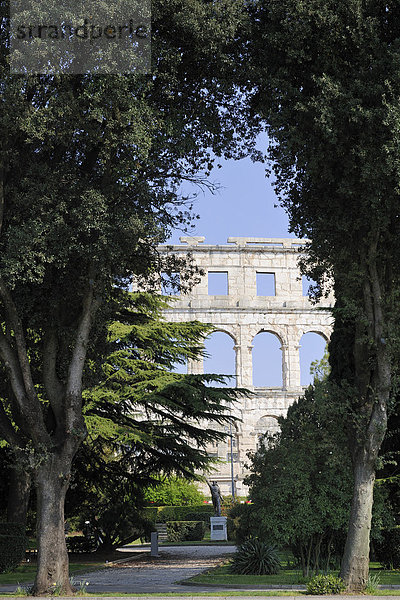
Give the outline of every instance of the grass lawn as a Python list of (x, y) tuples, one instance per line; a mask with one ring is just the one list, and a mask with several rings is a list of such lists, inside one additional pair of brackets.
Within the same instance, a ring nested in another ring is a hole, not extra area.
[[(111, 562), (120, 559), (128, 558), (134, 554), (124, 553), (115, 551), (106, 555), (96, 554), (84, 554), (70, 555), (70, 574), (73, 575), (93, 570), (104, 567), (107, 562)], [(13, 572), (0, 574), (0, 585), (15, 584), (15, 585), (33, 582), (37, 569), (36, 561), (29, 563), (25, 563), (20, 566)]]
[[(221, 585), (297, 585), (305, 583), (302, 573), (297, 569), (285, 567), (276, 575), (245, 575), (231, 574), (229, 571), (229, 562), (203, 573), (192, 578), (189, 581), (196, 583)], [(379, 585), (400, 585), (400, 570), (392, 571), (384, 571), (378, 563), (370, 563), (370, 574), (379, 576)], [(333, 574), (338, 575), (338, 572), (332, 572)]]

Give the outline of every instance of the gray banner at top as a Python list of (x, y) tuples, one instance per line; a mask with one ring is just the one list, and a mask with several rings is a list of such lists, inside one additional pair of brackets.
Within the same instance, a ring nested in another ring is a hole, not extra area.
[(78, 74), (90, 73), (96, 74), (150, 73), (151, 51), (151, 0), (138, 0), (76, 1), (61, 3), (56, 0), (10, 0), (10, 68), (12, 73), (49, 74), (59, 74), (63, 73)]

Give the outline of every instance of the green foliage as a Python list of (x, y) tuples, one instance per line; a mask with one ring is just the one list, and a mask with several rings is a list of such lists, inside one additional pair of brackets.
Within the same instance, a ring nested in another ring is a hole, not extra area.
[(94, 551), (98, 547), (93, 537), (86, 536), (82, 535), (77, 535), (75, 536), (71, 536), (66, 538), (66, 543), (68, 551), (72, 553), (89, 553)]
[(379, 573), (375, 573), (373, 574), (369, 573), (369, 574), (365, 590), (366, 595), (367, 594), (373, 595), (377, 594), (379, 588), (380, 582), (380, 575)]
[(321, 574), (313, 577), (307, 582), (307, 593), (313, 595), (338, 594), (342, 592), (345, 588), (345, 585), (342, 579), (331, 574), (323, 575), (325, 574)]
[(400, 526), (381, 531), (381, 539), (375, 542), (375, 556), (385, 569), (396, 569), (400, 568)]
[(204, 537), (206, 527), (204, 521), (167, 521), (167, 529), (168, 541), (174, 542), (185, 541), (201, 541)]
[[(168, 306), (163, 298), (144, 293), (127, 294), (117, 321), (111, 324), (103, 353), (108, 350), (100, 369), (100, 383), (84, 392), (85, 403), (84, 413), (89, 435), (78, 452), (67, 501), (67, 516), (80, 515), (101, 529), (98, 538), (106, 545), (121, 543), (124, 531), (127, 539), (141, 535), (146, 523), (140, 524), (136, 516), (143, 506), (153, 498), (158, 502), (194, 505), (188, 513), (197, 512), (197, 505), (203, 500), (203, 496), (190, 481), (197, 478), (195, 471), (207, 469), (210, 462), (206, 449), (207, 443), (224, 437), (224, 433), (215, 430), (211, 424), (204, 428), (204, 422), (231, 422), (226, 406), (241, 392), (235, 389), (211, 387), (215, 376), (195, 376), (172, 373), (174, 364), (201, 355), (203, 349), (202, 338), (209, 330), (208, 326), (197, 322), (171, 323), (163, 321), (160, 316), (161, 310)], [(114, 533), (110, 530), (113, 514), (116, 518)], [(169, 520), (189, 519), (171, 514)], [(160, 483), (160, 473), (170, 478)], [(137, 519), (138, 527), (132, 529), (131, 524)], [(124, 530), (122, 515), (128, 520)]]
[(0, 522), (0, 535), (14, 535), (20, 537), (25, 535), (25, 526), (19, 523), (5, 522)]
[[(250, 110), (265, 122), (269, 140), (268, 154), (275, 177), (275, 188), (281, 204), (288, 212), (291, 231), (301, 238), (309, 238), (302, 263), (303, 271), (317, 282), (313, 295), (316, 300), (332, 286), (335, 294), (334, 329), (329, 348), (331, 372), (330, 379), (338, 388), (337, 401), (346, 408), (347, 416), (342, 422), (347, 434), (355, 472), (361, 474), (355, 481), (351, 528), (364, 523), (363, 535), (349, 538), (342, 573), (360, 590), (367, 578), (369, 519), (371, 512), (372, 490), (379, 449), (385, 434), (387, 413), (399, 365), (399, 319), (398, 302), (400, 286), (400, 224), (398, 216), (400, 178), (399, 159), (400, 137), (400, 83), (399, 70), (400, 50), (398, 29), (399, 3), (322, 0), (307, 2), (299, 0), (257, 0), (249, 3), (249, 26), (242, 31), (243, 81), (247, 81)], [(369, 481), (369, 494), (360, 489), (360, 481)]]
[(228, 539), (235, 541), (236, 544), (241, 544), (257, 530), (257, 524), (255, 520), (255, 515), (254, 506), (251, 504), (245, 504), (235, 503), (230, 510), (228, 514), (227, 527), (228, 535)]
[(196, 479), (195, 470), (207, 468), (210, 462), (205, 446), (211, 441), (225, 439), (226, 435), (210, 426), (204, 428), (204, 420), (220, 424), (232, 421), (226, 406), (244, 390), (222, 387), (213, 387), (212, 383), (222, 379), (211, 375), (183, 375), (172, 372), (176, 363), (201, 356), (203, 349), (203, 338), (210, 330), (209, 326), (198, 322), (173, 323), (164, 321), (161, 317), (161, 311), (169, 306), (163, 298), (143, 293), (139, 294), (127, 294), (118, 314), (118, 319), (110, 326), (98, 377), (100, 382), (86, 391), (84, 412), (90, 436), (91, 446), (96, 447), (96, 441), (118, 451), (118, 463), (129, 464), (131, 472), (136, 473), (142, 485), (154, 482), (161, 472), (166, 477), (174, 472), (188, 479)]
[(329, 363), (329, 357), (328, 346), (326, 345), (323, 357), (319, 360), (314, 360), (316, 361), (311, 362), (310, 369), (310, 373), (313, 377), (313, 381), (322, 381), (327, 379), (331, 371)]
[(186, 479), (175, 477), (174, 476), (155, 484), (146, 489), (144, 493), (144, 498), (146, 502), (158, 506), (185, 506), (183, 505), (194, 506), (199, 505), (204, 499), (204, 495), (199, 490), (195, 483), (187, 481)]
[(28, 540), (25, 534), (25, 527), (18, 523), (0, 523), (0, 573), (2, 573), (14, 570), (21, 562), (23, 560), (28, 543)]
[(142, 514), (148, 520), (152, 522), (158, 522), (165, 523), (171, 521), (202, 521), (208, 525), (210, 522), (210, 516), (214, 516), (214, 510), (212, 505), (200, 505), (198, 506), (183, 506), (147, 507), (143, 509)]
[(399, 398), (396, 396), (396, 402), (389, 415), (387, 432), (380, 453), (380, 459), (378, 463), (377, 482), (376, 489), (383, 490), (386, 492), (388, 499), (387, 504), (391, 507), (392, 523), (382, 522), (381, 527), (389, 528), (396, 524), (400, 525), (400, 481), (399, 469), (400, 459), (400, 405)]
[(250, 525), (263, 536), (273, 539), (282, 546), (290, 546), (299, 560), (304, 576), (309, 575), (311, 571), (329, 567), (334, 554), (341, 553), (342, 549), (333, 544), (335, 539), (343, 540), (339, 533), (347, 528), (351, 495), (351, 463), (346, 447), (346, 440), (341, 421), (340, 406), (332, 401), (329, 384), (325, 382), (316, 382), (314, 387), (310, 386), (302, 397), (288, 409), (287, 417), (280, 419), (281, 432), (272, 438), (266, 438), (252, 458), (251, 473), (245, 480), (250, 487), (249, 495), (253, 503), (249, 511), (251, 518)]
[(276, 547), (268, 542), (263, 541), (258, 538), (250, 538), (239, 546), (233, 558), (230, 568), (232, 573), (246, 575), (270, 575), (278, 573), (281, 565)]
[[(123, 324), (129, 298), (123, 291), (134, 279), (157, 289), (161, 272), (180, 272), (183, 289), (193, 278), (193, 270), (178, 259), (161, 260), (157, 248), (175, 228), (188, 229), (191, 219), (190, 199), (178, 195), (184, 179), (202, 184), (213, 163), (212, 153), (239, 156), (254, 146), (239, 92), (224, 76), (234, 62), (231, 47), (242, 19), (243, 3), (230, 0), (214, 5), (202, 0), (157, 0), (152, 7), (152, 35), (153, 61), (151, 74), (12, 75), (9, 69), (9, 2), (1, 0), (0, 45), (0, 125), (2, 133), (0, 163), (0, 369), (8, 368), (0, 392), (1, 433), (13, 447), (26, 449), (35, 465), (50, 477), (49, 463), (62, 456), (65, 481), (69, 481), (71, 463), (86, 435), (90, 413), (92, 435), (99, 417), (110, 423), (105, 441), (110, 442), (112, 429), (119, 441), (126, 435), (126, 443), (137, 482), (148, 484), (149, 472), (177, 471), (191, 477), (195, 469), (208, 463), (204, 449), (209, 432), (199, 432), (198, 451), (185, 440), (196, 439), (194, 423), (207, 415), (218, 420), (221, 392), (205, 391), (208, 377), (186, 378), (170, 375), (157, 362), (156, 346), (152, 345), (155, 361), (147, 352), (137, 352), (135, 370), (126, 358), (134, 352), (116, 344), (125, 335), (108, 339), (109, 325), (117, 320)], [(48, 585), (53, 584), (54, 565), (41, 565)], [(82, 416), (82, 388), (92, 389), (93, 395), (85, 397), (87, 423)], [(149, 398), (141, 424), (135, 409), (143, 411), (144, 397)], [(45, 537), (49, 529), (44, 528), (38, 534)], [(45, 507), (45, 495), (37, 504)], [(187, 405), (188, 393), (194, 400)], [(170, 450), (175, 456), (171, 467)]]

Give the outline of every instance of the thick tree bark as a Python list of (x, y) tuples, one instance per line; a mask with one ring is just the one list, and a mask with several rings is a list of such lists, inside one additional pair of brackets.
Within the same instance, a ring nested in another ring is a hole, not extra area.
[(359, 592), (363, 591), (367, 583), (369, 571), (369, 550), (373, 497), (373, 492), (375, 477), (375, 469), (366, 456), (361, 456), (354, 465), (354, 486), (349, 526), (342, 563), (340, 575), (346, 583), (348, 591)]
[(64, 502), (69, 483), (73, 453), (61, 455), (53, 453), (38, 467), (36, 475), (37, 507), (37, 530), (38, 554), (38, 567), (33, 591), (34, 595), (47, 595), (53, 593), (56, 588), (58, 593), (69, 594), (74, 592), (69, 579), (69, 567), (64, 528)]
[[(361, 423), (365, 423), (364, 431), (359, 430), (355, 422), (352, 444), (353, 450), (353, 463), (354, 487), (349, 527), (340, 573), (346, 584), (348, 592), (362, 592), (366, 587), (369, 571), (370, 534), (372, 517), (373, 493), (377, 458), (387, 429), (387, 408), (391, 387), (391, 362), (385, 338), (386, 332), (381, 289), (378, 272), (376, 255), (379, 236), (377, 231), (375, 242), (370, 246), (367, 260), (368, 270), (364, 280), (364, 305), (368, 323), (368, 336), (359, 331), (355, 338), (355, 378), (362, 410), (358, 409)], [(373, 339), (374, 353), (372, 362), (368, 345)]]

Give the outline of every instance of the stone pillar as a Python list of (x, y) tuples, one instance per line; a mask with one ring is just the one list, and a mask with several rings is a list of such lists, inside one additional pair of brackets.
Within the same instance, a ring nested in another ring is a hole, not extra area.
[(249, 388), (253, 386), (252, 361), (252, 353), (253, 345), (251, 344), (252, 338), (247, 331), (247, 327), (240, 325), (237, 337), (237, 343), (234, 347), (236, 354), (236, 376), (237, 386)]
[(252, 354), (253, 344), (248, 344), (242, 347), (242, 387), (250, 388), (253, 387), (253, 373), (252, 358)]
[(236, 387), (242, 387), (242, 375), (241, 377), (242, 369), (242, 347), (239, 345), (234, 345), (235, 355), (235, 369)]
[(289, 389), (300, 388), (301, 384), (300, 375), (300, 362), (298, 336), (297, 331), (295, 334), (290, 332), (288, 340), (287, 349), (287, 360), (286, 358), (287, 372), (286, 386), (288, 390)]
[(283, 390), (286, 390), (289, 386), (289, 376), (288, 355), (288, 351), (289, 347), (287, 343), (282, 343), (281, 349), (282, 353), (282, 386)]
[(204, 374), (204, 368), (203, 359), (196, 360), (190, 359), (188, 359), (188, 364), (187, 362), (188, 370), (188, 374)]

